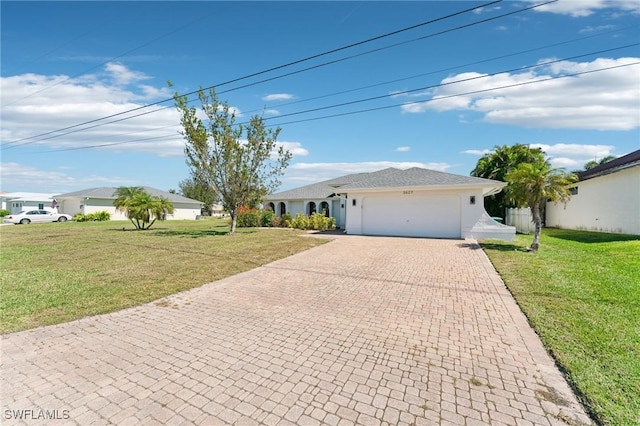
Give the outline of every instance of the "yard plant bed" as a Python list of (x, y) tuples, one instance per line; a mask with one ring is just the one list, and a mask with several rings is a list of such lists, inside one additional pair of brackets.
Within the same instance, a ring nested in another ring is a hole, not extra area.
[(540, 250), (537, 254), (522, 251), (531, 241), (531, 236), (518, 235), (514, 242), (484, 242), (482, 246), (516, 300), (549, 351), (557, 361), (580, 397), (597, 420), (605, 425), (623, 425), (640, 424), (640, 237), (558, 229), (545, 229), (542, 234)]
[(194, 221), (168, 221), (156, 224), (148, 231), (134, 231), (130, 222), (98, 222), (0, 226), (0, 264), (0, 332), (4, 333), (68, 321), (86, 316), (109, 312), (152, 301), (171, 294), (242, 272), (326, 242), (320, 239), (300, 237), (304, 232), (285, 229), (241, 229), (233, 236), (228, 236), (228, 221), (220, 218)]

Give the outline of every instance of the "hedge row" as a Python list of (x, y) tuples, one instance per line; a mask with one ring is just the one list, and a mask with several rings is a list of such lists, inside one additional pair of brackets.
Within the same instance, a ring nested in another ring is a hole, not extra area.
[(279, 227), (309, 230), (324, 230), (335, 229), (336, 225), (335, 218), (326, 216), (320, 213), (313, 213), (310, 217), (299, 213), (294, 217), (289, 214), (284, 214), (278, 218), (272, 210), (260, 210), (253, 208), (242, 208), (238, 210), (237, 223), (237, 227)]

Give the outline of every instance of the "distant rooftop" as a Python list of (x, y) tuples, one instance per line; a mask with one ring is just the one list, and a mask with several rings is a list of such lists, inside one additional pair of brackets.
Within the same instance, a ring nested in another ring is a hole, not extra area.
[(599, 176), (616, 172), (634, 166), (640, 165), (640, 150), (636, 150), (628, 154), (592, 168), (583, 172), (577, 172), (580, 181), (582, 181)]
[[(117, 198), (114, 194), (117, 188), (113, 187), (96, 187), (68, 193), (59, 194), (54, 197), (59, 198), (91, 198), (110, 199), (114, 200)], [(195, 200), (176, 194), (150, 187), (142, 187), (146, 192), (153, 196), (161, 196), (167, 198), (172, 202), (183, 203), (197, 203), (202, 204), (202, 202)]]

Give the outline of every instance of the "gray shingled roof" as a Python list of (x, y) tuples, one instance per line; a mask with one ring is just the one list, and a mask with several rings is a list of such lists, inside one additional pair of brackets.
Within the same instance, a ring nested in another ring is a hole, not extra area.
[[(64, 198), (87, 198), (110, 199), (116, 200), (116, 196), (114, 194), (117, 188), (113, 187), (96, 187), (73, 192), (65, 193), (56, 195), (55, 198), (61, 199)], [(150, 187), (142, 187), (146, 192), (153, 196), (162, 196), (174, 203), (181, 203), (202, 204), (202, 202), (176, 194)]]
[(503, 186), (507, 184), (499, 181), (460, 175), (419, 168), (412, 168), (405, 170), (393, 168), (388, 168), (376, 172), (352, 174), (305, 186), (269, 195), (266, 200), (299, 199), (318, 199), (327, 198), (336, 193), (344, 193), (359, 189), (372, 189), (438, 186), (479, 186), (487, 188)]

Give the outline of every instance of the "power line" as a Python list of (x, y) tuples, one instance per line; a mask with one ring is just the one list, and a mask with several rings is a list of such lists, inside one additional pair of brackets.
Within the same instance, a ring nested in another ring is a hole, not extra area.
[[(325, 98), (349, 93), (413, 79), (426, 76), (481, 64), (533, 52), (589, 39), (609, 34), (623, 31), (634, 27), (625, 27), (617, 29), (587, 36), (541, 46), (525, 50), (502, 55), (469, 63), (453, 66), (397, 79), (390, 80), (356, 88), (340, 91), (294, 101), (276, 104), (278, 107), (287, 106)], [(245, 110), (247, 114), (261, 111), (262, 109)], [(219, 93), (225, 93), (226, 91)]]
[[(547, 4), (557, 2), (553, 0), (547, 2), (534, 5), (492, 17), (487, 18), (451, 28), (416, 38), (370, 50), (287, 73), (218, 92), (218, 95), (293, 75), (380, 51), (396, 47), (413, 42), (426, 39), (481, 24), (536, 8)], [(160, 111), (172, 107), (164, 107), (111, 121), (77, 129), (78, 127), (118, 116), (169, 101), (174, 101), (173, 97), (160, 101), (97, 119), (37, 135), (10, 142), (4, 149), (9, 149), (16, 146), (19, 142), (48, 135), (53, 135), (46, 138), (42, 138), (18, 145), (23, 146), (102, 126), (130, 119)], [(245, 77), (238, 78), (219, 85), (223, 85), (287, 66), (301, 62), (351, 47), (362, 44), (417, 27), (421, 26), (474, 10), (478, 7), (459, 12), (409, 27), (380, 36), (310, 57)], [(200, 91), (193, 91), (179, 96), (187, 96), (195, 94)], [(63, 133), (58, 132), (69, 129), (76, 129)], [(207, 90), (217, 86), (210, 86), (201, 90)]]
[[(640, 45), (640, 42), (602, 50), (585, 54), (577, 55), (560, 59), (557, 59), (532, 65), (513, 68), (483, 75), (434, 85), (425, 86), (413, 89), (382, 95), (347, 102), (295, 112), (280, 115), (276, 117), (269, 117), (264, 119), (265, 121), (275, 119), (312, 112), (344, 106), (401, 95), (434, 88), (485, 78), (504, 73), (510, 73), (515, 71), (519, 71), (536, 68), (543, 66), (584, 57), (623, 49)], [(246, 122), (240, 124), (248, 124)]]
[[(208, 90), (212, 88), (229, 84), (288, 67), (315, 59), (358, 46), (418, 28), (427, 25), (444, 20), (485, 7), (502, 2), (504, 0), (495, 0), (488, 3), (470, 8), (417, 24), (364, 40), (300, 59), (230, 80), (206, 87), (202, 90)], [(32, 136), (9, 142), (13, 144), (26, 140), (33, 139), (86, 125), (150, 107), (175, 100), (172, 97), (114, 114), (91, 120)], [(523, 9), (526, 10), (559, 1), (557, 0), (552, 0), (541, 4)], [(189, 96), (198, 93), (198, 90), (179, 95), (182, 96)]]
[[(388, 82), (375, 84), (358, 89), (353, 89), (308, 99), (313, 100), (328, 97), (337, 94), (347, 93), (366, 88), (374, 87), (393, 82), (402, 81), (419, 76), (423, 76), (451, 70), (477, 64), (489, 62), (495, 60), (556, 46), (587, 39), (601, 35), (619, 31), (619, 30), (580, 38), (544, 46), (523, 51), (500, 56), (444, 69), (395, 80)], [(22, 146), (64, 136), (78, 132), (87, 130), (131, 119), (146, 115), (173, 107), (162, 107), (157, 109), (118, 119), (71, 131), (19, 145)], [(295, 115), (308, 112), (336, 107), (385, 97), (391, 95), (382, 95), (377, 97), (319, 108), (315, 109), (267, 118), (266, 120), (281, 118), (285, 116)], [(618, 47), (571, 57), (562, 59), (567, 60), (620, 49), (637, 45), (638, 44), (633, 44), (625, 46)], [(535, 65), (522, 67), (509, 70), (500, 71), (503, 73), (516, 70), (541, 66), (540, 63)], [(429, 86), (398, 93), (407, 93), (439, 86), (435, 85)], [(219, 94), (229, 92), (245, 86), (238, 87), (219, 92)], [(285, 105), (303, 102), (303, 101), (286, 103)], [(14, 146), (9, 146), (4, 149), (9, 149)], [(189, 103), (197, 100), (196, 98)]]
[(3, 107), (15, 104), (29, 98), (59, 85), (90, 71), (107, 64), (117, 59), (121, 58), (150, 45), (168, 36), (176, 33), (184, 29), (205, 18), (206, 17), (202, 16), (169, 32), (163, 34), (147, 42), (109, 59), (69, 77), (57, 82), (54, 84), (41, 89), (24, 96), (12, 102), (3, 105)]
[(565, 78), (605, 71), (620, 68), (631, 66), (640, 65), (640, 61), (592, 70), (552, 77), (548, 77), (536, 80), (491, 88), (444, 96), (438, 98), (419, 101), (414, 101), (391, 105), (371, 108), (360, 110), (324, 116), (273, 124), (266, 127), (273, 127), (290, 124), (313, 121), (330, 118), (334, 118), (344, 116), (376, 111), (413, 104), (421, 104), (433, 102), (440, 100), (481, 93), (539, 83)]
[[(300, 123), (363, 113), (399, 107), (412, 104), (421, 104), (433, 102), (440, 100), (481, 93), (545, 82), (554, 80), (599, 72), (631, 66), (639, 65), (640, 61), (613, 66), (557, 76), (545, 77), (539, 79), (491, 88), (449, 95), (433, 99), (413, 101), (396, 104), (353, 111), (280, 123), (268, 125), (267, 127), (274, 127), (283, 125)], [(605, 50), (542, 63), (525, 67), (516, 68), (512, 70), (503, 71), (476, 77), (425, 87), (428, 88), (435, 88), (488, 77), (515, 70), (519, 70), (537, 67), (603, 52), (616, 49)], [(42, 152), (60, 152), (73, 150), (97, 148), (111, 146), (134, 143), (139, 140), (131, 140), (133, 141), (116, 142), (97, 145), (46, 151)], [(315, 109), (319, 110), (356, 103), (361, 101), (355, 101), (348, 103)], [(407, 93), (419, 90), (423, 90), (426, 88), (419, 88), (399, 93)], [(310, 110), (297, 113), (293, 113), (288, 115), (294, 115), (302, 113), (316, 111)], [(389, 97), (389, 95), (375, 98)], [(148, 138), (143, 140), (156, 139), (154, 138)], [(640, 45), (637, 43), (629, 46)], [(169, 136), (156, 137), (159, 138), (167, 137)], [(281, 116), (273, 118), (283, 118)]]

